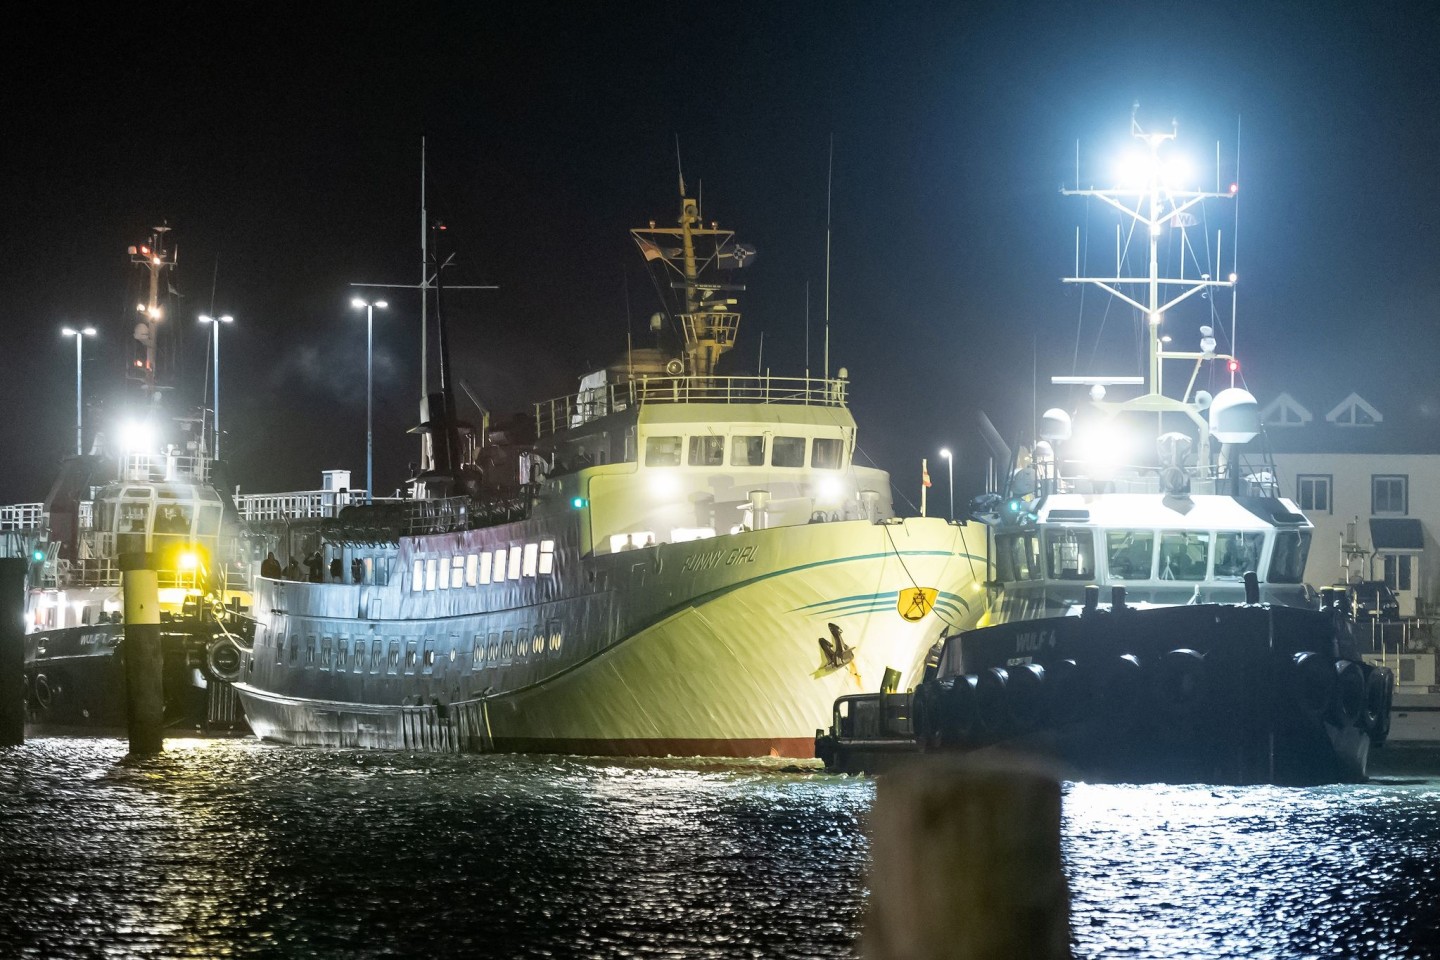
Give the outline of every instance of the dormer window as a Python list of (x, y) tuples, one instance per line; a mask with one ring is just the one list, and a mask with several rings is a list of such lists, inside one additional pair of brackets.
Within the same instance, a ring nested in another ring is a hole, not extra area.
[(1312, 413), (1287, 393), (1282, 393), (1260, 412), (1261, 420), (1267, 426), (1302, 426), (1312, 421), (1313, 417)]
[(1372, 405), (1355, 393), (1352, 393), (1326, 415), (1326, 420), (1334, 425), (1344, 427), (1371, 427), (1383, 421), (1383, 415)]

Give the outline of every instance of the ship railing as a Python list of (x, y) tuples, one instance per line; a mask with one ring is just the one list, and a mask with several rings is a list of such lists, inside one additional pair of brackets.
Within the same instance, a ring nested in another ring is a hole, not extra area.
[(343, 490), (317, 490), (262, 494), (239, 494), (235, 499), (236, 506), (242, 518), (248, 522), (263, 522), (268, 521), (335, 517), (342, 508), (351, 504), (366, 502), (366, 490), (347, 489)]
[(0, 532), (22, 532), (36, 530), (42, 526), (44, 515), (44, 503), (23, 503), (0, 506)]
[(123, 482), (149, 483), (168, 482), (209, 483), (211, 461), (205, 457), (168, 452), (164, 453), (148, 453), (128, 452), (122, 458), (120, 475)]
[(848, 380), (802, 377), (735, 377), (697, 376), (651, 377), (646, 376), (597, 387), (534, 404), (537, 435), (543, 436), (574, 428), (608, 415), (648, 404), (710, 403), (729, 404), (781, 404), (811, 406), (843, 407), (847, 404)]

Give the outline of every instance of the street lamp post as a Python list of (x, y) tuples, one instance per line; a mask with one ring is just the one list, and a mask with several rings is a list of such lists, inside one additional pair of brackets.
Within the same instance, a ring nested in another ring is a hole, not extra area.
[(93, 337), (97, 334), (95, 328), (88, 326), (79, 329), (67, 327), (61, 329), (64, 336), (71, 336), (75, 337), (76, 356), (76, 456), (83, 456), (83, 404), (82, 381), (82, 346), (84, 337)]
[(352, 308), (365, 308), (367, 315), (367, 418), (366, 441), (366, 485), (367, 503), (373, 503), (373, 312), (375, 308), (385, 309), (388, 305), (386, 301), (381, 300), (372, 302), (356, 297), (352, 302)]
[(213, 365), (214, 369), (213, 416), (213, 430), (214, 434), (213, 459), (217, 461), (220, 459), (219, 384), (218, 368), (219, 364), (219, 333), (221, 323), (233, 323), (233, 317), (229, 315), (223, 315), (217, 318), (201, 315), (199, 321), (213, 325)]
[(941, 456), (947, 461), (948, 471), (949, 493), (949, 519), (954, 520), (953, 465), (953, 459), (952, 452), (947, 448), (942, 448), (939, 452)]

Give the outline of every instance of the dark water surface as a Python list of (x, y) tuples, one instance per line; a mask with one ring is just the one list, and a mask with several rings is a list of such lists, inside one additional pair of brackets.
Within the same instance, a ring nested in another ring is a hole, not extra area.
[[(127, 766), (121, 741), (44, 739), (0, 753), (0, 957), (855, 957), (865, 898), (866, 823), (874, 782), (799, 771), (785, 761), (612, 761), (531, 757), (443, 757), (282, 748), (249, 741), (170, 741), (163, 758)], [(1364, 786), (1315, 789), (1067, 786), (1065, 839), (1077, 957), (1440, 957), (1440, 780), (1397, 778)]]

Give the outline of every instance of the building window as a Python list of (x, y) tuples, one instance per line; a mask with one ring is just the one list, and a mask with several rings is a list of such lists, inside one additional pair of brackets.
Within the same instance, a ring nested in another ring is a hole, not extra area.
[(540, 551), (538, 571), (540, 575), (547, 575), (553, 573), (555, 540), (543, 540), (540, 545)]
[(679, 466), (681, 462), (681, 438), (676, 436), (646, 437), (646, 449), (645, 462), (646, 466)]
[(1328, 475), (1298, 475), (1297, 480), (1298, 503), (1302, 510), (1327, 513), (1333, 512), (1331, 495), (1332, 477)]
[(1386, 585), (1392, 590), (1401, 591), (1408, 591), (1412, 589), (1412, 579), (1411, 574), (1412, 564), (1410, 555), (1392, 555), (1384, 555), (1384, 577)]
[(689, 466), (719, 466), (723, 465), (724, 442), (725, 438), (721, 436), (693, 436), (689, 438), (688, 460)]
[(1387, 514), (1396, 515), (1405, 515), (1408, 511), (1408, 477), (1401, 475), (1373, 475), (1372, 480), (1372, 514), (1377, 515)]

